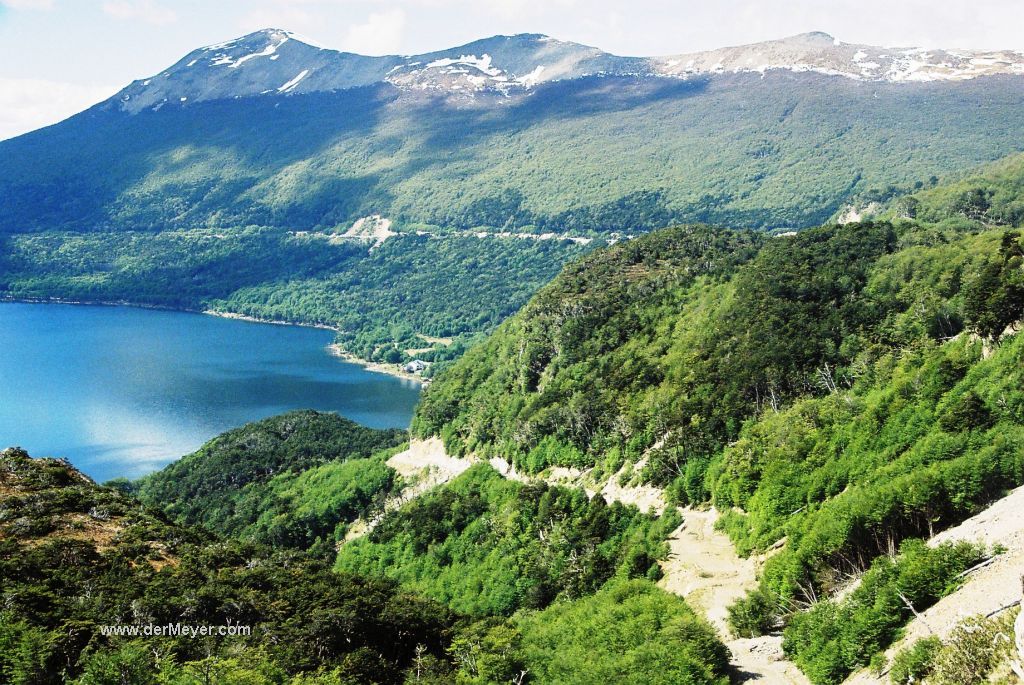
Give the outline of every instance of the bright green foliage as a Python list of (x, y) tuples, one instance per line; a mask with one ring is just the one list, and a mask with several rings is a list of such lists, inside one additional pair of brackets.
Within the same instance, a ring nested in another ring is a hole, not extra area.
[[(207, 532), (173, 524), (121, 491), (97, 486), (61, 460), (32, 460), (19, 449), (0, 452), (0, 582), (5, 604), (0, 616), (0, 681), (14, 685), (48, 685), (77, 680), (82, 685), (137, 683), (283, 683), (289, 674), (335, 671), (335, 682), (401, 683), (418, 655), (446, 663), (453, 616), (442, 606), (400, 590), (393, 582), (331, 572), (324, 564), (297, 553), (272, 553), (267, 548), (220, 539)], [(102, 636), (101, 627), (180, 624), (251, 626), (251, 635), (206, 638)]]
[(521, 645), (522, 661), (528, 669), (533, 682), (555, 685), (617, 683), (642, 685), (709, 684), (723, 685), (728, 682), (729, 652), (718, 640), (713, 629), (693, 613), (680, 598), (669, 594), (644, 581), (611, 583), (594, 596), (574, 602), (555, 604), (542, 612), (525, 614), (516, 621), (522, 634)]
[(785, 631), (784, 649), (815, 684), (840, 684), (856, 667), (865, 666), (896, 637), (898, 629), (917, 611), (923, 611), (954, 588), (959, 575), (983, 558), (984, 549), (965, 543), (929, 548), (919, 540), (905, 542), (897, 557), (880, 556), (865, 574), (857, 588), (846, 598), (840, 601), (824, 600), (814, 605), (809, 611), (794, 615)]
[(917, 641), (911, 646), (897, 653), (893, 660), (889, 675), (890, 682), (894, 685), (910, 685), (921, 681), (932, 670), (938, 651), (942, 645), (941, 641), (934, 635)]
[(543, 611), (522, 611), (509, 619), (484, 619), (461, 630), (449, 649), (457, 667), (455, 682), (461, 685), (518, 682), (564, 684), (634, 683), (638, 685), (728, 683), (729, 652), (718, 640), (713, 629), (677, 596), (666, 593), (648, 581), (613, 581), (590, 597), (570, 602), (557, 602)]
[[(384, 463), (395, 450), (390, 450), (372, 457), (335, 461), (298, 472), (291, 471), (276, 476), (264, 485), (246, 487), (239, 493), (235, 502), (235, 518), (228, 524), (234, 537), (249, 538), (275, 546), (316, 550), (329, 558), (333, 558), (335, 544), (343, 537), (346, 524), (361, 516), (366, 517), (383, 505), (383, 498), (394, 489), (396, 473)], [(242, 521), (251, 521), (250, 525), (242, 526)]]
[(463, 685), (512, 682), (524, 672), (529, 670), (524, 662), (521, 625), (513, 619), (491, 617), (479, 620), (463, 628), (452, 641), (450, 652), (457, 666), (457, 683)]
[[(1024, 337), (990, 335), (1021, 318), (1011, 306), (1021, 274), (1019, 235), (1000, 231), (970, 231), (902, 222), (855, 224), (808, 230), (795, 236), (749, 240), (742, 234), (691, 228), (665, 230), (589, 256), (567, 270), (488, 340), (442, 374), (425, 393), (414, 420), (413, 433), (440, 435), (452, 451), (507, 456), (527, 470), (551, 465), (596, 466), (605, 474), (646, 455), (643, 477), (668, 486), (671, 499), (681, 503), (712, 501), (723, 513), (721, 525), (744, 554), (786, 542), (763, 566), (761, 588), (736, 607), (732, 619), (743, 633), (760, 634), (786, 624), (797, 610), (837, 591), (849, 577), (865, 572), (879, 555), (894, 554), (904, 540), (927, 536), (961, 521), (1024, 480)], [(997, 263), (994, 297), (979, 297), (977, 283)], [(888, 628), (878, 636), (879, 649), (893, 634)], [(985, 329), (984, 317), (1003, 317)]]
[(891, 203), (886, 213), (925, 222), (943, 224), (951, 226), (1021, 226), (1024, 221), (1024, 154), (1015, 154), (984, 167), (979, 171), (973, 171), (958, 180), (902, 197)]
[(399, 445), (404, 439), (404, 431), (367, 429), (335, 414), (297, 411), (249, 424), (216, 437), (197, 451), (138, 481), (137, 494), (144, 502), (160, 508), (180, 523), (200, 524), (217, 531), (280, 546), (308, 548), (318, 541), (333, 543), (338, 524), (355, 519), (392, 488), (394, 474), (383, 462), (384, 456), (368, 459), (378, 451)]
[(54, 638), (43, 628), (37, 627), (18, 617), (11, 610), (0, 613), (0, 682), (9, 683), (13, 685), (31, 685), (40, 681), (41, 677), (47, 670), (56, 667), (57, 658), (53, 644)]
[(75, 685), (118, 685), (131, 683), (133, 685), (155, 685), (159, 682), (154, 656), (143, 642), (134, 643), (128, 642), (110, 650), (102, 650), (82, 655), (82, 674), (74, 681)]
[(864, 393), (801, 401), (773, 419), (752, 424), (741, 440), (724, 454), (714, 490), (719, 504), (737, 503), (748, 513), (727, 518), (726, 528), (743, 549), (761, 549), (788, 535), (786, 548), (767, 562), (763, 570), (764, 588), (777, 597), (806, 599), (835, 590), (844, 575), (861, 572), (875, 556), (891, 552), (904, 538), (929, 535), (971, 515), (981, 506), (1024, 481), (1024, 337), (1005, 341), (988, 359), (978, 359), (978, 345), (959, 341), (904, 352), (900, 361), (880, 360), (875, 369), (890, 365), (889, 372), (875, 380)]
[(680, 521), (673, 513), (657, 519), (615, 502), (608, 506), (600, 496), (589, 498), (582, 490), (550, 487), (542, 483), (525, 484), (505, 479), (487, 464), (478, 464), (447, 485), (426, 494), (386, 516), (367, 537), (347, 543), (339, 551), (336, 568), (357, 573), (388, 576), (421, 593), (444, 602), (457, 611), (472, 615), (508, 615), (521, 607), (542, 608), (557, 598), (577, 599), (595, 591), (612, 576), (656, 578), (660, 570), (655, 561), (667, 552), (663, 542)]
[[(441, 434), (450, 450), (496, 452), (532, 469), (544, 467), (534, 450), (561, 454), (548, 443), (552, 437), (577, 449), (562, 455), (590, 465), (617, 449), (632, 459), (664, 437), (663, 447), (650, 456), (649, 477), (664, 484), (679, 476), (690, 479), (691, 494), (700, 495), (697, 479), (709, 458), (736, 436), (743, 420), (764, 408), (778, 407), (802, 393), (826, 391), (843, 382), (858, 351), (867, 343), (860, 335), (884, 316), (888, 303), (878, 303), (868, 290), (872, 264), (895, 247), (896, 237), (890, 225), (863, 225), (805, 231), (793, 237), (766, 240), (755, 235), (696, 227), (670, 228), (596, 254), (568, 268), (482, 346), (476, 348), (425, 392), (412, 424), (414, 434)], [(705, 461), (701, 467), (687, 467), (690, 460)]]
[[(459, 454), (470, 450), (501, 453), (522, 467), (536, 471), (548, 465), (582, 465), (595, 462), (595, 451), (616, 449), (633, 457), (660, 437), (663, 428), (687, 403), (718, 403), (704, 392), (707, 379), (669, 379), (666, 357), (674, 352), (686, 354), (697, 331), (672, 331), (672, 324), (698, 305), (706, 305), (700, 296), (716, 290), (718, 281), (752, 256), (763, 238), (755, 234), (713, 230), (705, 227), (680, 227), (652, 234), (592, 255), (572, 265), (484, 343), (473, 350), (425, 392), (413, 421), (414, 434), (442, 434), (449, 450)], [(708, 431), (699, 429), (694, 440), (701, 440)]]
[(1019, 232), (1005, 232), (1003, 236), (999, 253), (994, 259), (987, 260), (973, 279), (965, 288), (965, 311), (968, 321), (978, 334), (996, 341), (1008, 327), (1024, 318), (1024, 240)]

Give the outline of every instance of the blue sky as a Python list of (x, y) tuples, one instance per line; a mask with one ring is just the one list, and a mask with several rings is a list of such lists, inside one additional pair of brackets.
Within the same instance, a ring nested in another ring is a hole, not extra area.
[(341, 0), (0, 0), (0, 139), (59, 120), (115, 92), (133, 79), (153, 75), (192, 49), (266, 27), (283, 28), (303, 34), (326, 46), (369, 54), (414, 53), (458, 45), (486, 35), (537, 32), (597, 46), (618, 54), (650, 55), (678, 53), (781, 37), (811, 30), (824, 30), (847, 42), (887, 45), (1024, 49), (1024, 2), (1017, 0), (791, 0), (787, 2), (733, 0)]

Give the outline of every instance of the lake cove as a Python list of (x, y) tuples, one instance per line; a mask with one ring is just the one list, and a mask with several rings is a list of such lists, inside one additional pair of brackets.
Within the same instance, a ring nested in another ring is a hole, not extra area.
[(0, 303), (0, 447), (21, 446), (35, 456), (63, 456), (98, 481), (119, 477), (136, 478), (198, 448), (206, 439), (250, 421), (301, 407), (334, 412), (374, 428), (407, 427), (419, 394), (420, 384), (369, 370), (328, 353), (333, 332), (318, 329), (256, 323), (190, 313), (121, 307), (50, 304)]

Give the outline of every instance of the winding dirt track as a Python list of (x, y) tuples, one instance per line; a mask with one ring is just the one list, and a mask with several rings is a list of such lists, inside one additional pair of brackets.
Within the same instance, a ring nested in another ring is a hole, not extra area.
[[(740, 559), (727, 536), (715, 529), (718, 511), (684, 509), (684, 523), (670, 536), (670, 556), (661, 564), (665, 575), (659, 584), (665, 590), (684, 597), (692, 607), (704, 614), (719, 632), (733, 654), (733, 665), (742, 681), (776, 685), (809, 685), (809, 681), (792, 663), (784, 659), (779, 636), (740, 640), (730, 634), (726, 620), (728, 606), (757, 585), (757, 574), (763, 558)], [(1024, 573), (1024, 488), (1019, 488), (978, 515), (934, 537), (928, 544), (962, 540), (1001, 545), (1007, 549), (990, 564), (971, 573), (958, 591), (940, 601), (908, 625), (904, 638), (886, 652), (889, 657), (917, 639), (934, 633), (945, 638), (965, 617), (1003, 612), (1021, 599), (1021, 577)], [(475, 461), (447, 456), (440, 439), (414, 440), (409, 449), (391, 458), (388, 463), (413, 484), (391, 504), (396, 507), (427, 490), (456, 478)], [(544, 479), (553, 484), (582, 487), (591, 495), (600, 494), (607, 500), (636, 505), (643, 510), (663, 511), (666, 505), (662, 493), (656, 488), (620, 486), (615, 475), (597, 492), (581, 470), (553, 469)], [(863, 669), (846, 681), (852, 685), (881, 685), (889, 680)], [(506, 478), (522, 481), (530, 479), (499, 459), (490, 464)]]
[[(728, 605), (757, 585), (758, 558), (743, 559), (739, 557), (729, 539), (714, 528), (718, 512), (685, 509), (683, 523), (670, 538), (670, 555), (662, 564), (664, 576), (659, 585), (665, 590), (684, 597), (693, 608), (704, 614), (720, 633), (732, 652), (734, 668), (742, 681), (764, 683), (768, 685), (809, 685), (809, 681), (792, 663), (783, 659), (780, 638), (735, 639), (729, 632), (726, 620)], [(409, 449), (392, 457), (387, 463), (404, 477), (415, 480), (414, 488), (402, 494), (402, 502), (430, 488), (455, 478), (473, 463), (473, 459), (457, 459), (447, 455), (440, 440), (432, 438), (424, 441), (413, 440)], [(644, 510), (664, 511), (665, 503), (662, 491), (648, 486), (619, 486), (616, 474), (599, 491), (606, 500), (635, 505)], [(545, 480), (553, 484), (584, 487), (591, 496), (597, 493), (586, 486), (586, 472), (567, 469), (553, 469)], [(506, 478), (522, 481), (530, 479), (501, 460), (492, 460), (490, 464)]]
[(794, 664), (784, 659), (780, 638), (775, 636), (747, 639), (734, 638), (730, 633), (726, 619), (728, 606), (757, 586), (757, 575), (761, 560), (753, 557), (746, 559), (740, 558), (726, 535), (714, 529), (719, 513), (713, 509), (705, 511), (684, 509), (684, 523), (670, 537), (670, 556), (661, 564), (665, 575), (658, 585), (669, 591), (684, 597), (693, 608), (702, 612), (720, 633), (733, 655), (732, 663), (742, 681), (784, 685), (805, 685), (810, 683)]

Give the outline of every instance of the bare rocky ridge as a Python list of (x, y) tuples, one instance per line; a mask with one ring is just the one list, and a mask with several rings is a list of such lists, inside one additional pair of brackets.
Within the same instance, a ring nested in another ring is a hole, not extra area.
[(537, 34), (492, 37), (450, 49), (420, 55), (371, 57), (328, 49), (281, 29), (266, 29), (239, 38), (194, 50), (162, 73), (132, 83), (105, 104), (130, 113), (213, 100), (323, 92), (382, 85), (396, 88), (399, 92), (437, 94), (463, 100), (482, 95), (509, 96), (526, 93), (546, 82), (601, 76), (686, 79), (719, 74), (786, 70), (797, 73), (810, 72), (865, 81), (908, 82), (969, 79), (997, 75), (1024, 75), (1024, 53), (1014, 51), (932, 50), (921, 48), (888, 48), (844, 43), (825, 33), (810, 33), (763, 43), (661, 57), (626, 57), (609, 54), (597, 48)]

